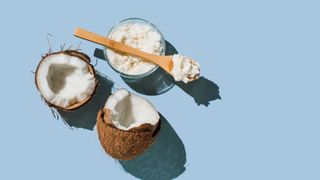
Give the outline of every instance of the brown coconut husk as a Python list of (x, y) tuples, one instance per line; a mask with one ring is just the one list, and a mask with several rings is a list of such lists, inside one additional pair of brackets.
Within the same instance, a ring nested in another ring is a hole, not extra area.
[(38, 86), (37, 79), (38, 75), (37, 75), (39, 67), (45, 58), (51, 55), (58, 54), (64, 54), (77, 57), (85, 62), (88, 66), (88, 71), (92, 74), (94, 75), (95, 81), (95, 88), (93, 92), (90, 96), (85, 99), (70, 106), (65, 108), (53, 104), (48, 101), (42, 96), (44, 98), (42, 98), (50, 108), (51, 107), (61, 110), (66, 111), (70, 111), (74, 110), (83, 106), (91, 100), (95, 93), (98, 85), (98, 81), (96, 78), (96, 73), (94, 67), (90, 64), (90, 60), (89, 56), (84, 53), (81, 52), (76, 50), (62, 50), (64, 51), (60, 51), (52, 53), (47, 53), (47, 54), (43, 56), (38, 65), (35, 74), (35, 83), (38, 90), (41, 93)]
[(111, 120), (111, 114), (112, 112), (108, 109), (103, 109), (98, 112), (97, 121), (97, 130), (100, 142), (103, 148), (106, 152), (108, 154), (114, 158), (121, 160), (130, 160), (147, 150), (154, 141), (160, 129), (160, 121), (154, 126), (150, 124), (144, 124), (138, 127), (133, 128), (126, 131), (116, 128), (113, 124)]

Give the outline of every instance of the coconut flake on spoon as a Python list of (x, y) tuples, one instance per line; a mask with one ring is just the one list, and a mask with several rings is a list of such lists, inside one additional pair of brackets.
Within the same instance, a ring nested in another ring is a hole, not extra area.
[(35, 80), (37, 88), (48, 105), (65, 110), (72, 110), (77, 108), (83, 105), (90, 100), (94, 93), (96, 87), (98, 83), (95, 77), (95, 73), (94, 69), (90, 63), (90, 58), (86, 54), (73, 50), (68, 50), (66, 51), (62, 51), (46, 55), (40, 62), (35, 73)]
[(141, 97), (131, 93), (124, 89), (120, 89), (111, 95), (108, 99), (103, 109), (99, 111), (97, 118), (97, 129), (100, 142), (105, 151), (114, 158), (122, 160), (129, 160), (134, 158), (146, 150), (153, 142), (157, 134), (160, 127), (160, 117), (154, 106), (147, 100)]
[(199, 63), (192, 59), (186, 56), (180, 55), (181, 54), (176, 54), (172, 56), (172, 58), (173, 66), (171, 71), (171, 75), (174, 77), (175, 81), (182, 81), (185, 83), (189, 83), (187, 82), (193, 81), (199, 78), (200, 72), (200, 67)]

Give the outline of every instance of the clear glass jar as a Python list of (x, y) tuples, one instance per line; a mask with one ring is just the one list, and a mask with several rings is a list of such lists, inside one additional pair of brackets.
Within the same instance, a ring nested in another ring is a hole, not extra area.
[[(157, 65), (149, 71), (141, 74), (136, 75), (132, 75), (122, 72), (115, 68), (108, 58), (108, 52), (106, 47), (104, 47), (104, 55), (108, 63), (112, 69), (119, 73), (121, 77), (131, 88), (140, 93), (148, 95), (156, 95), (161, 94), (171, 89), (174, 85), (170, 76)], [(121, 21), (110, 30), (107, 37), (112, 33), (117, 30), (117, 28), (125, 24), (132, 23), (137, 23), (145, 25), (149, 25), (153, 30), (157, 32), (161, 35), (160, 44), (161, 49), (160, 50), (160, 55), (166, 55), (166, 42), (163, 35), (157, 27), (151, 23), (146, 20), (138, 18), (129, 18)]]

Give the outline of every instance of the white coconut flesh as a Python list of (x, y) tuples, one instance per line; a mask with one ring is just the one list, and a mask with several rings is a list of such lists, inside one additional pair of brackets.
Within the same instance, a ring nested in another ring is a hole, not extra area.
[(148, 124), (155, 125), (159, 122), (160, 117), (157, 111), (151, 103), (145, 99), (141, 97), (131, 93), (123, 89), (120, 89), (110, 96), (105, 104), (105, 108), (109, 109), (112, 113), (111, 120), (115, 127), (122, 130), (128, 130), (132, 128), (137, 127), (143, 124)]
[(54, 105), (59, 107), (66, 108), (84, 100), (93, 94), (95, 87), (95, 80), (94, 75), (89, 72), (88, 64), (78, 57), (65, 54), (61, 53), (50, 55), (44, 58), (39, 66), (37, 71), (36, 78), (38, 88), (45, 100)]

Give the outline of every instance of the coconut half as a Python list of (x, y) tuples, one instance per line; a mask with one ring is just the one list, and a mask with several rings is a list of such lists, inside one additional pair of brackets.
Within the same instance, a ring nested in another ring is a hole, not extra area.
[(42, 59), (38, 65), (37, 69), (35, 73), (35, 82), (38, 89), (42, 96), (49, 106), (50, 106), (65, 110), (72, 110), (77, 108), (83, 105), (90, 100), (94, 93), (98, 83), (95, 76), (95, 71), (90, 62), (90, 58), (86, 54), (73, 50), (67, 50), (45, 55)]
[(105, 105), (104, 109), (100, 110), (97, 117), (97, 129), (100, 142), (105, 151), (114, 158), (122, 160), (129, 160), (134, 158), (146, 150), (153, 142), (160, 129), (160, 117), (157, 111), (151, 103), (145, 99), (129, 92), (121, 88), (109, 97)]

